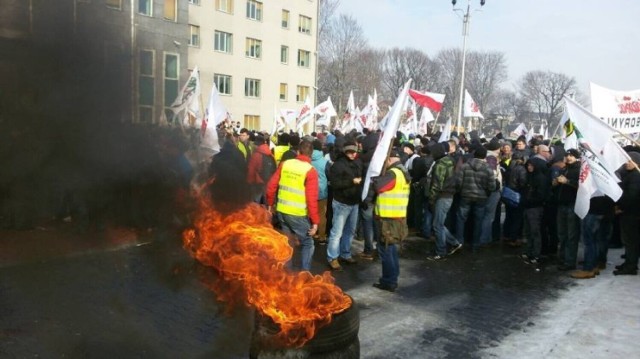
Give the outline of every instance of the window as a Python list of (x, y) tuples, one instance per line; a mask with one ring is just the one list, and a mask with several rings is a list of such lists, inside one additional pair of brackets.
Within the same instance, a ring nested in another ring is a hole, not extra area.
[(200, 45), (200, 27), (195, 25), (189, 25), (190, 31), (190, 36), (188, 45), (190, 46), (199, 47)]
[(304, 102), (309, 93), (309, 87), (307, 86), (302, 86), (298, 85), (297, 88), (296, 97), (296, 101), (298, 102)]
[(288, 46), (282, 45), (281, 48), (281, 55), (280, 53), (281, 59), (281, 63), (286, 64), (288, 64), (289, 53), (288, 49), (289, 50)]
[(179, 54), (165, 53), (164, 58), (164, 106), (169, 107), (175, 100), (178, 96), (179, 88), (178, 90), (179, 82)]
[(122, 0), (105, 0), (105, 2), (106, 6), (111, 8), (120, 9), (122, 8)]
[(198, 5), (200, 5), (200, 0), (189, 0), (188, 2), (191, 4)]
[(154, 87), (155, 89), (154, 68), (155, 68), (154, 59), (155, 54), (154, 50), (141, 50), (139, 54), (138, 88), (138, 103), (139, 107), (138, 114), (138, 118), (140, 122), (151, 122), (153, 117), (153, 110), (155, 95)]
[(288, 85), (285, 83), (280, 83), (279, 94), (279, 99), (282, 101), (287, 101)]
[(299, 32), (311, 35), (311, 28), (312, 24), (311, 22), (311, 18), (300, 14), (299, 19)]
[(216, 10), (228, 13), (233, 13), (233, 0), (215, 0), (215, 6)]
[(258, 115), (244, 115), (244, 127), (255, 130), (260, 129), (260, 116)]
[(308, 51), (302, 50), (298, 50), (298, 58), (297, 63), (298, 61), (298, 66), (303, 67), (309, 68), (310, 56), (310, 52)]
[(287, 10), (285, 10), (283, 8), (282, 12), (282, 18), (281, 27), (286, 29), (290, 28), (289, 27), (290, 12)]
[(232, 95), (231, 94), (231, 81), (232, 77), (228, 75), (218, 74), (214, 74), (214, 82), (220, 94)]
[(164, 5), (164, 19), (166, 20), (173, 21), (177, 21), (177, 0), (165, 0)]
[(254, 0), (247, 0), (246, 13), (246, 17), (253, 20), (262, 21), (262, 3)]
[(259, 98), (260, 96), (260, 80), (256, 79), (246, 78), (245, 81), (245, 95), (246, 97)]
[(214, 50), (227, 53), (232, 53), (232, 34), (224, 32), (219, 31), (215, 31)]
[(152, 16), (152, 6), (153, 0), (138, 0), (138, 13), (148, 16)]
[(246, 41), (246, 49), (245, 47), (247, 57), (259, 59), (261, 58), (261, 40), (251, 38), (247, 38)]

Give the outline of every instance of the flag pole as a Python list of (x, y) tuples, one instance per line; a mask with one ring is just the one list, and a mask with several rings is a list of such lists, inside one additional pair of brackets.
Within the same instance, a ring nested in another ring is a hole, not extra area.
[(434, 125), (432, 127), (431, 132), (433, 133), (437, 124), (438, 119), (441, 112), (439, 111), (437, 114), (435, 119), (434, 120)]

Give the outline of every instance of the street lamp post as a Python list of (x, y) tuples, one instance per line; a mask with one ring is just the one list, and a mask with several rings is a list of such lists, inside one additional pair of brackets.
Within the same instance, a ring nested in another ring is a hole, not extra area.
[[(460, 11), (463, 15), (463, 44), (462, 55), (461, 78), (459, 96), (459, 102), (457, 118), (456, 126), (458, 131), (460, 131), (461, 125), (462, 112), (464, 89), (465, 68), (466, 56), (466, 49), (470, 18), (471, 18), (470, 11), (470, 0), (467, 0), (467, 8), (465, 13), (460, 9), (454, 9), (454, 11)], [(479, 5), (484, 6), (485, 4), (485, 0), (481, 0)], [(458, 0), (452, 0), (452, 5), (455, 6)]]

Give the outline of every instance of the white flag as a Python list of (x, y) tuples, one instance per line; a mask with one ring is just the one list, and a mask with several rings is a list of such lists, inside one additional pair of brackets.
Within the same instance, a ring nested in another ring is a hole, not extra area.
[(276, 105), (274, 103), (274, 116), (272, 125), (272, 129), (270, 135), (272, 136), (276, 133), (284, 129), (286, 126), (282, 118), (278, 112), (276, 108)]
[(478, 117), (484, 119), (483, 115), (481, 114), (479, 106), (477, 104), (471, 97), (467, 90), (465, 88), (465, 96), (463, 116), (466, 117)]
[(313, 110), (311, 102), (310, 97), (308, 94), (303, 105), (298, 115), (296, 130), (298, 132), (302, 131), (304, 125), (312, 118), (313, 114)]
[(220, 146), (217, 131), (217, 126), (224, 121), (227, 116), (227, 111), (222, 103), (215, 84), (214, 82), (210, 95), (209, 101), (201, 126), (201, 148), (208, 150), (215, 154), (220, 151)]
[(451, 118), (449, 118), (446, 123), (439, 139), (438, 142), (444, 142), (449, 140), (451, 135), (451, 129), (452, 125)]
[(569, 97), (565, 96), (566, 109), (570, 120), (580, 134), (579, 139), (583, 146), (587, 147), (597, 156), (601, 163), (610, 173), (614, 173), (631, 158), (628, 155), (613, 138), (618, 133), (604, 122), (581, 106)]
[(530, 126), (532, 127), (528, 130), (527, 131), (526, 138), (526, 142), (529, 143), (533, 137), (534, 136), (533, 125)]
[(512, 133), (513, 134), (516, 136), (526, 136), (528, 132), (524, 123), (520, 123)]
[(381, 139), (378, 143), (373, 155), (368, 169), (366, 175), (362, 196), (362, 200), (364, 200), (368, 193), (371, 177), (379, 176), (385, 164), (389, 149), (395, 136), (399, 126), (400, 118), (404, 104), (408, 95), (408, 91), (412, 80), (409, 80), (404, 86), (393, 106), (390, 112), (387, 114), (388, 118), (386, 127)]
[(330, 97), (325, 101), (316, 106), (313, 110), (314, 113), (319, 115), (320, 117), (316, 122), (316, 126), (328, 126), (330, 122), (331, 117), (337, 116), (337, 114)]
[(296, 120), (298, 113), (298, 111), (293, 109), (281, 109), (280, 111), (281, 115), (284, 119), (287, 126), (291, 129), (293, 129), (295, 125)]
[(428, 128), (428, 123), (435, 121), (433, 114), (432, 114), (430, 109), (426, 107), (422, 107), (422, 112), (418, 125), (418, 133), (423, 136), (427, 134)]
[(190, 76), (178, 95), (178, 96), (171, 105), (170, 109), (176, 114), (185, 109), (190, 109), (193, 115), (198, 117), (199, 109), (199, 98), (201, 93), (201, 89), (199, 75), (199, 71), (196, 65), (190, 75)]
[(582, 220), (587, 215), (590, 207), (590, 198), (605, 195), (616, 201), (622, 196), (622, 190), (617, 183), (617, 179), (612, 176), (605, 168), (601, 166), (596, 157), (590, 158), (583, 156), (581, 166), (578, 189), (575, 204), (574, 211)]
[(354, 98), (353, 91), (351, 91), (348, 100), (346, 110), (352, 115), (355, 110), (355, 103)]

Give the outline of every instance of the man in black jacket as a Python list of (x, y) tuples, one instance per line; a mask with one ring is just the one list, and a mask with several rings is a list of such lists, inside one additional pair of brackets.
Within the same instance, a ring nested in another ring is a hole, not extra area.
[(621, 181), (620, 185), (624, 193), (617, 202), (616, 213), (620, 215), (620, 223), (621, 237), (625, 247), (625, 262), (621, 265), (616, 267), (613, 275), (636, 275), (638, 260), (640, 249), (640, 237), (638, 234), (638, 225), (640, 221), (640, 172), (637, 167), (640, 163), (640, 153), (636, 152), (629, 152), (631, 159), (624, 166), (624, 170), (620, 171)]
[(327, 259), (332, 270), (342, 270), (338, 258), (348, 264), (356, 263), (351, 254), (351, 245), (357, 225), (359, 205), (361, 201), (363, 168), (362, 162), (357, 157), (357, 144), (353, 142), (346, 142), (343, 148), (343, 152), (339, 154), (329, 171), (329, 179), (333, 193), (332, 207), (333, 213), (332, 224), (327, 247)]
[(470, 210), (473, 214), (474, 220), (474, 226), (473, 237), (471, 241), (473, 251), (477, 250), (480, 244), (480, 238), (482, 230), (482, 222), (484, 218), (488, 195), (496, 189), (496, 181), (494, 173), (486, 162), (487, 151), (483, 146), (478, 146), (475, 150), (472, 159), (462, 165), (461, 170), (456, 173), (456, 187), (460, 193), (461, 201), (457, 212), (456, 227), (456, 236), (459, 243), (464, 243), (464, 229)]
[(578, 247), (580, 239), (580, 233), (581, 221), (574, 211), (580, 174), (580, 160), (581, 155), (579, 151), (575, 149), (570, 149), (566, 151), (564, 161), (566, 166), (561, 172), (559, 176), (553, 179), (552, 185), (556, 187), (557, 219), (557, 234), (560, 247), (564, 249), (564, 253), (560, 253), (558, 270), (574, 270), (576, 267)]
[(526, 162), (527, 174), (527, 183), (524, 194), (521, 198), (521, 203), (524, 209), (525, 220), (527, 224), (525, 234), (527, 245), (525, 251), (521, 256), (526, 263), (531, 264), (538, 264), (540, 255), (542, 242), (541, 233), (542, 219), (544, 206), (550, 194), (550, 184), (548, 179), (547, 164), (544, 160), (540, 158), (533, 157)]

